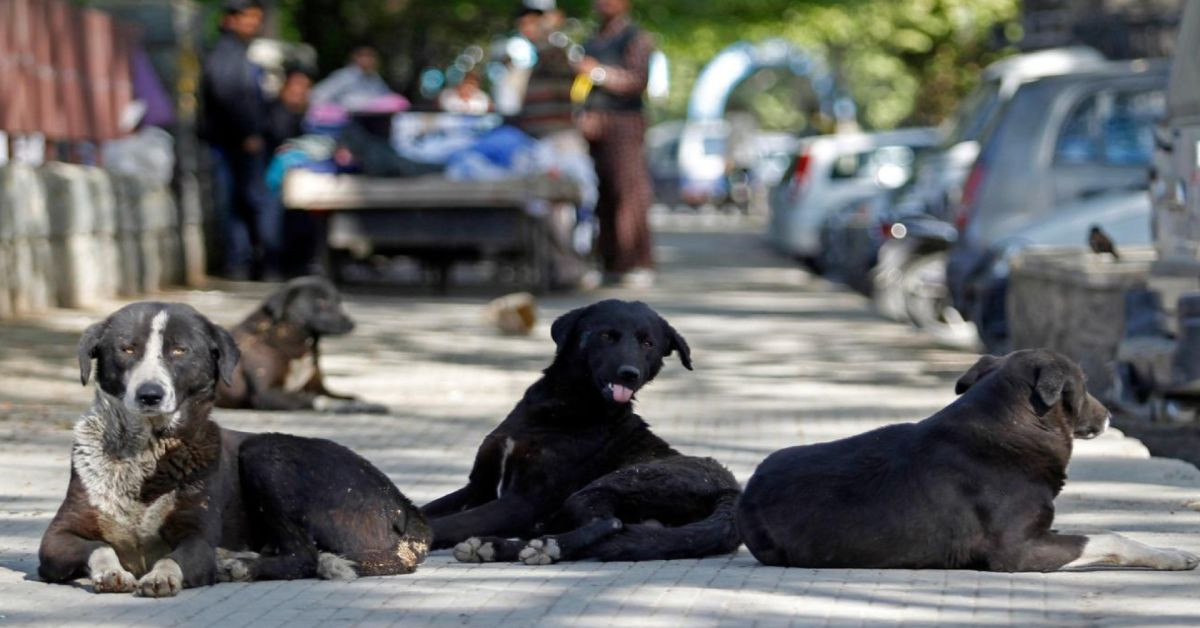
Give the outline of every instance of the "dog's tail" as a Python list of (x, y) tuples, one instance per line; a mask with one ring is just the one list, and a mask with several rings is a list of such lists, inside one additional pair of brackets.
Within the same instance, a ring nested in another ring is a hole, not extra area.
[(734, 552), (741, 542), (736, 523), (736, 493), (730, 493), (719, 498), (712, 513), (706, 519), (677, 527), (663, 527), (645, 524), (627, 524), (622, 531), (584, 550), (586, 557), (604, 561), (635, 561), (697, 558)]

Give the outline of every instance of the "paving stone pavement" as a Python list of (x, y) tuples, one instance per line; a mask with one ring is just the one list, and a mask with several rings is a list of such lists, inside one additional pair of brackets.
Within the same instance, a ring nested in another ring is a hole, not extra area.
[[(530, 338), (498, 337), (480, 318), (486, 295), (472, 288), (442, 299), (414, 290), (358, 291), (347, 300), (360, 325), (353, 336), (328, 340), (324, 351), (330, 386), (389, 404), (395, 412), (385, 417), (219, 411), (218, 420), (228, 427), (329, 437), (351, 446), (379, 466), (415, 501), (423, 503), (461, 485), (481, 437), (504, 416), (552, 355), (548, 324), (565, 310), (604, 296), (645, 299), (667, 317), (694, 347), (694, 374), (673, 363), (640, 395), (639, 412), (678, 449), (722, 459), (743, 482), (762, 458), (777, 448), (850, 435), (885, 423), (920, 419), (952, 400), (953, 381), (975, 356), (938, 347), (906, 328), (874, 317), (860, 298), (812, 278), (764, 249), (753, 221), (685, 217), (664, 219), (657, 248), (662, 265), (657, 288), (640, 292), (616, 290), (541, 300), (542, 319)], [(562, 564), (544, 567), (457, 564), (446, 551), (433, 553), (415, 575), (342, 582), (303, 581), (216, 585), (163, 600), (92, 594), (86, 586), (46, 585), (35, 580), (37, 541), (63, 495), (67, 479), (71, 422), (90, 403), (91, 391), (78, 386), (74, 347), (81, 329), (108, 311), (60, 312), (0, 327), (0, 625), (162, 625), (281, 626), (426, 624), (481, 625), (511, 624), (665, 626), (906, 623), (1090, 625), (1099, 624), (1200, 625), (1200, 574), (1134, 571), (1008, 575), (971, 572), (779, 569), (759, 566), (744, 548), (733, 556), (685, 561)], [(1078, 446), (1066, 492), (1058, 501), (1060, 526), (1109, 528), (1146, 542), (1200, 552), (1200, 471), (1182, 462), (1150, 458), (1140, 443), (1113, 433)], [(221, 323), (234, 324), (265, 293), (262, 285), (227, 285), (221, 290), (178, 292), (163, 297), (192, 303)]]

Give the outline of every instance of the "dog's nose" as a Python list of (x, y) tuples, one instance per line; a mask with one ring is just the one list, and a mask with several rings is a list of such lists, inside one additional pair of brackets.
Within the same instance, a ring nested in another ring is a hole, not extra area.
[(627, 365), (620, 366), (617, 373), (619, 378), (624, 382), (637, 382), (640, 378), (640, 370), (635, 367)]
[(136, 399), (139, 404), (146, 407), (152, 407), (156, 406), (162, 401), (165, 396), (165, 391), (161, 385), (151, 382), (142, 384), (136, 389)]

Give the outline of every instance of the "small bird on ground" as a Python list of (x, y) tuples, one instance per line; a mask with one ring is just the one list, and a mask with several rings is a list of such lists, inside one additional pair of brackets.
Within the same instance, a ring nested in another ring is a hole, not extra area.
[(1113, 259), (1121, 259), (1112, 240), (1098, 225), (1093, 225), (1090, 230), (1088, 241), (1090, 247), (1093, 252), (1099, 254), (1107, 253), (1112, 255)]

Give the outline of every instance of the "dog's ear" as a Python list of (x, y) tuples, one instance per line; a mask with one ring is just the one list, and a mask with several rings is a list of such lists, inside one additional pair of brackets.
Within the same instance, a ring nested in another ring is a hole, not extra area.
[(664, 355), (669, 356), (672, 351), (678, 351), (681, 362), (686, 369), (690, 371), (693, 369), (690, 353), (690, 348), (684, 337), (680, 334), (664, 319), (660, 317), (660, 321), (663, 327), (664, 333), (668, 341), (667, 349)]
[(961, 395), (974, 385), (988, 373), (995, 369), (999, 363), (1000, 359), (990, 355), (983, 355), (970, 369), (960, 377), (956, 383), (955, 390), (956, 394)]
[(1037, 397), (1046, 407), (1050, 408), (1061, 402), (1065, 404), (1066, 408), (1072, 415), (1076, 416), (1081, 412), (1086, 390), (1081, 379), (1073, 374), (1070, 369), (1061, 364), (1053, 363), (1043, 363), (1037, 367), (1034, 387)]
[(569, 311), (554, 321), (551, 328), (551, 336), (556, 345), (557, 351), (559, 354), (564, 350), (566, 341), (572, 336), (575, 328), (581, 318), (591, 306), (586, 306)]
[(81, 386), (86, 386), (90, 378), (92, 367), (92, 361), (98, 354), (99, 343), (107, 327), (107, 320), (89, 326), (82, 334), (77, 347)]
[(1043, 364), (1036, 370), (1034, 389), (1039, 400), (1048, 407), (1052, 407), (1061, 401), (1064, 387), (1066, 383), (1065, 373), (1055, 365)]
[(279, 322), (283, 320), (285, 316), (287, 307), (293, 291), (289, 285), (285, 285), (269, 295), (263, 303), (262, 308), (275, 322)]
[(222, 326), (209, 322), (210, 332), (214, 341), (213, 351), (216, 356), (219, 377), (226, 385), (230, 385), (234, 371), (240, 359), (240, 352), (232, 335)]

